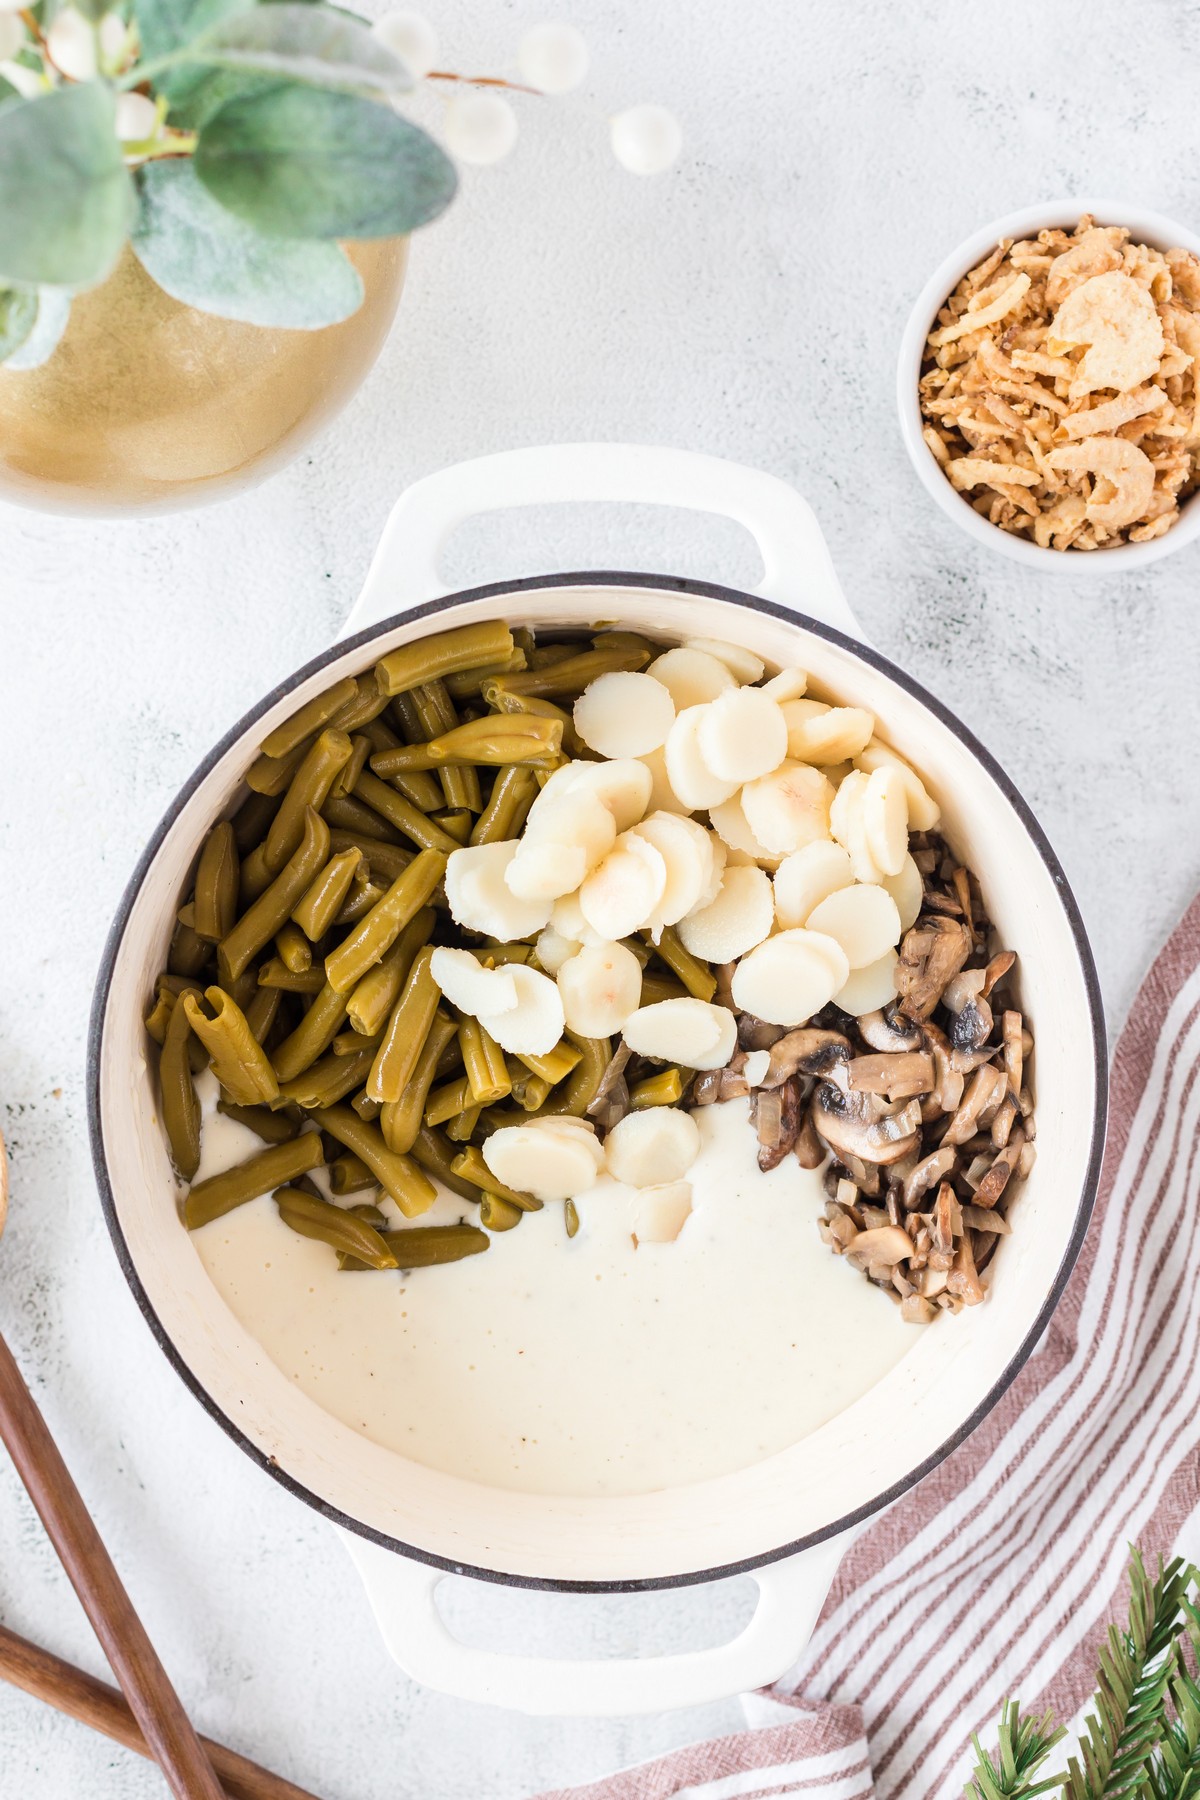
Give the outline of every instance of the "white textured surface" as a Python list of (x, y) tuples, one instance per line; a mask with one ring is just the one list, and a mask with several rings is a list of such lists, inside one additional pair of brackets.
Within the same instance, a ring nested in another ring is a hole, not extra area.
[[(0, 509), (0, 945), (0, 1114), (12, 1148), (14, 1199), (0, 1270), (0, 1324), (24, 1366), (170, 1668), (200, 1724), (334, 1800), (508, 1800), (737, 1723), (736, 1706), (630, 1724), (539, 1723), (476, 1711), (414, 1689), (385, 1661), (344, 1554), (320, 1520), (261, 1477), (190, 1399), (155, 1348), (121, 1280), (100, 1219), (87, 1155), (82, 1082), (84, 1025), (103, 933), (132, 863), (159, 814), (206, 747), (268, 685), (326, 642), (356, 592), (391, 499), (431, 467), (515, 443), (586, 437), (674, 442), (759, 464), (796, 482), (820, 514), (851, 600), (877, 643), (953, 705), (1007, 764), (1059, 848), (1091, 928), (1113, 1021), (1198, 876), (1196, 551), (1169, 559), (1137, 583), (1043, 585), (973, 548), (924, 499), (904, 458), (892, 412), (892, 358), (908, 302), (932, 263), (981, 220), (1058, 190), (1122, 192), (1195, 223), (1196, 8), (1097, 1), (1064, 44), (1030, 0), (993, 15), (951, 5), (730, 5), (579, 0), (569, 10), (595, 51), (589, 90), (602, 105), (661, 98), (683, 117), (689, 150), (675, 177), (639, 184), (613, 168), (599, 126), (574, 104), (528, 103), (513, 162), (469, 175), (455, 211), (418, 244), (399, 325), (375, 377), (321, 444), (268, 487), (208, 511), (131, 525), (78, 523)], [(754, 563), (734, 530), (643, 513), (620, 521), (607, 513), (469, 530), (448, 573), (462, 581), (568, 565), (640, 566), (746, 580)], [(729, 1634), (748, 1607), (745, 1583), (728, 1590), (599, 1602), (462, 1588), (454, 1616), (489, 1637), (567, 1653), (665, 1649)], [(136, 1800), (163, 1792), (155, 1771), (0, 1686), (0, 1795)], [(0, 1620), (95, 1670), (97, 1649), (22, 1493), (0, 1465)], [(451, 66), (496, 68), (543, 9), (527, 0), (482, 12), (460, 0), (434, 10)]]

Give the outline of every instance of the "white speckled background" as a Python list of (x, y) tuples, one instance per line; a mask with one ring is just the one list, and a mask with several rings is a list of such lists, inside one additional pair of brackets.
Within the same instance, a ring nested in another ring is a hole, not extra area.
[[(1200, 5), (1096, 0), (1086, 9), (1013, 0), (999, 12), (940, 0), (894, 4), (571, 0), (595, 53), (590, 91), (603, 106), (660, 98), (683, 117), (688, 156), (673, 178), (638, 184), (610, 163), (598, 125), (578, 106), (529, 102), (513, 161), (469, 176), (454, 212), (418, 242), (399, 323), (375, 376), (322, 443), (269, 486), (207, 511), (130, 524), (68, 521), (0, 508), (0, 1107), (13, 1158), (13, 1208), (0, 1262), (0, 1318), (197, 1722), (332, 1800), (508, 1800), (738, 1723), (736, 1704), (656, 1720), (542, 1723), (468, 1708), (411, 1687), (385, 1659), (344, 1553), (321, 1521), (259, 1474), (188, 1397), (153, 1344), (122, 1282), (99, 1215), (88, 1157), (82, 1081), (85, 1020), (104, 931), (129, 870), (158, 816), (203, 751), (260, 692), (327, 641), (357, 590), (391, 500), (430, 468), (511, 444), (589, 437), (672, 442), (759, 464), (802, 487), (822, 519), (847, 591), (875, 641), (957, 709), (1004, 761), (1046, 824), (1087, 915), (1114, 1024), (1152, 953), (1199, 881), (1197, 550), (1169, 559), (1136, 582), (1042, 583), (973, 548), (926, 500), (904, 458), (892, 412), (893, 355), (909, 301), (935, 260), (987, 218), (1058, 191), (1107, 191), (1200, 223), (1195, 101), (1200, 67)], [(463, 581), (584, 564), (655, 568), (745, 581), (755, 562), (736, 530), (665, 515), (599, 513), (470, 528), (450, 571)], [(533, 1597), (457, 1584), (455, 1621), (492, 1641), (594, 1653), (663, 1650), (729, 1635), (748, 1610), (750, 1584), (631, 1601)], [(154, 1769), (0, 1687), (0, 1796), (140, 1800), (164, 1791)], [(23, 1494), (0, 1457), (0, 1620), (99, 1673), (102, 1659)], [(541, 5), (432, 0), (451, 66), (497, 68)]]

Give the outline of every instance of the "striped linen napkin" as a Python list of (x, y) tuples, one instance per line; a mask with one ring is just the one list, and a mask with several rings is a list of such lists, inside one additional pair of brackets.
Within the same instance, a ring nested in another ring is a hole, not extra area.
[(1070, 1723), (1092, 1695), (1100, 1643), (1109, 1621), (1127, 1616), (1127, 1545), (1140, 1543), (1152, 1571), (1157, 1553), (1200, 1556), (1200, 898), (1178, 926), (1141, 988), (1115, 1053), (1108, 1145), (1096, 1211), (1079, 1261), (1040, 1346), (1001, 1401), (964, 1445), (861, 1535), (845, 1559), (811, 1642), (798, 1663), (768, 1692), (744, 1698), (750, 1729), (539, 1800), (753, 1800), (796, 1794), (808, 1800), (941, 1800), (961, 1794), (971, 1765), (970, 1733), (993, 1746), (1000, 1702), (1010, 1696)]

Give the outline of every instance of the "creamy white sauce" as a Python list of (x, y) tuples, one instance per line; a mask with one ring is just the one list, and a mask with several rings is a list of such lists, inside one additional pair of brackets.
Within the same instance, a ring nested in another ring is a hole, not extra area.
[[(267, 1195), (192, 1234), (196, 1249), (230, 1309), (282, 1371), (337, 1419), (407, 1458), (485, 1485), (546, 1494), (591, 1496), (640, 1493), (730, 1473), (780, 1451), (843, 1410), (895, 1365), (919, 1334), (878, 1291), (821, 1245), (816, 1227), (822, 1196), (820, 1178), (791, 1159), (766, 1176), (757, 1169), (755, 1136), (743, 1100), (697, 1110), (703, 1150), (691, 1173), (695, 1208), (675, 1244), (633, 1246), (630, 1190), (606, 1177), (579, 1199), (580, 1233), (568, 1241), (559, 1204), (526, 1216), (515, 1230), (494, 1236), (487, 1252), (456, 1264), (410, 1272), (341, 1273), (329, 1248), (290, 1232)], [(263, 1148), (250, 1131), (211, 1111), (215, 1085), (206, 1075), (202, 1179)], [(478, 1219), (477, 1210), (445, 1194), (419, 1224)]]

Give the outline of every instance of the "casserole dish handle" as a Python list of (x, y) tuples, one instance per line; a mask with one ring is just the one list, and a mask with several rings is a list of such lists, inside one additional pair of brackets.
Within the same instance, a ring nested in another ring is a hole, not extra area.
[(848, 606), (815, 514), (798, 492), (778, 477), (709, 455), (659, 446), (580, 443), (504, 451), (452, 466), (421, 479), (406, 490), (393, 507), (361, 593), (344, 624), (344, 637), (448, 591), (439, 571), (439, 554), (453, 530), (472, 516), (519, 507), (560, 503), (658, 504), (726, 517), (743, 526), (756, 541), (765, 570), (755, 593), (862, 641), (864, 635)]
[(448, 1572), (406, 1558), (338, 1527), (363, 1580), (376, 1622), (392, 1657), (414, 1681), (464, 1700), (488, 1703), (530, 1715), (614, 1717), (662, 1712), (713, 1702), (772, 1683), (792, 1665), (810, 1637), (839, 1564), (854, 1533), (845, 1534), (752, 1572), (759, 1593), (754, 1613), (742, 1632), (729, 1642), (705, 1649), (642, 1659), (564, 1660), (503, 1654), (465, 1644), (453, 1635), (438, 1609), (436, 1595)]

